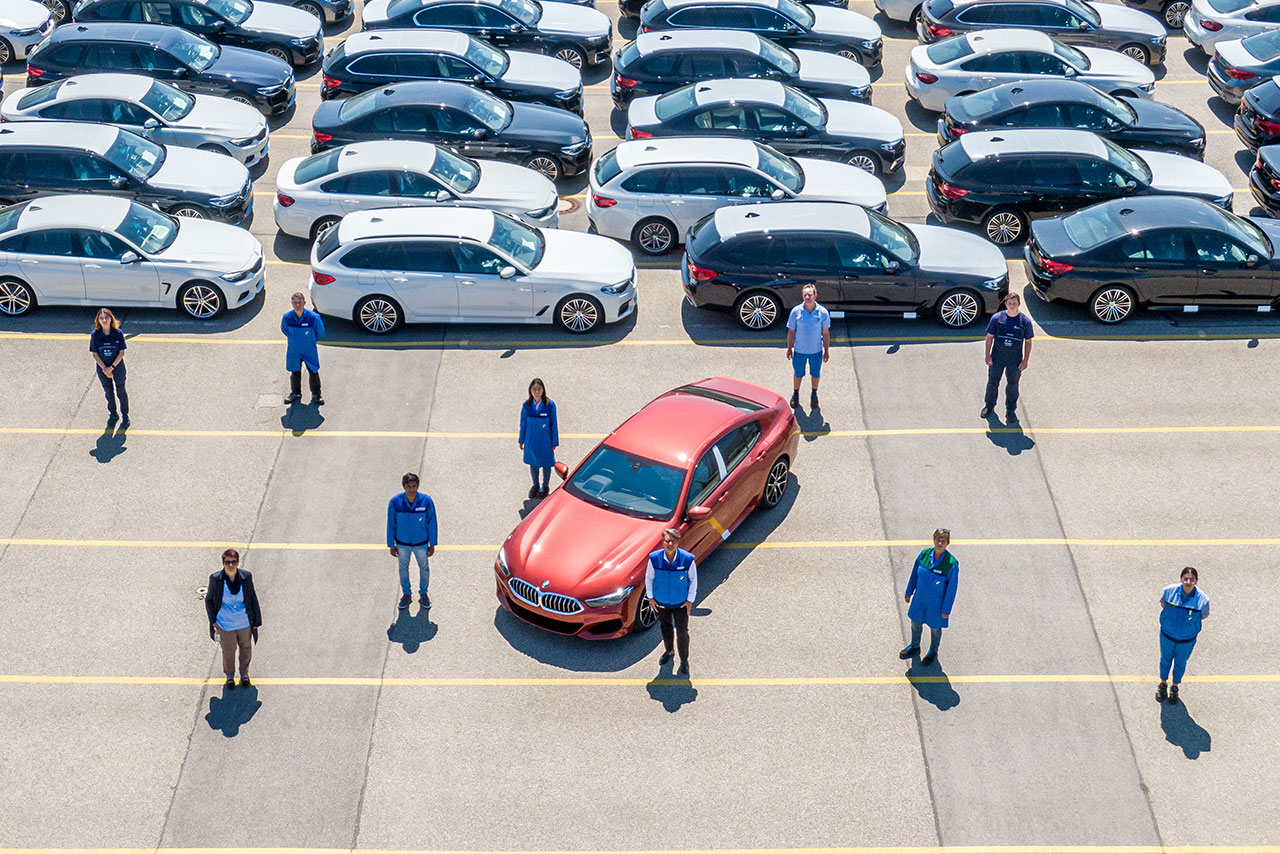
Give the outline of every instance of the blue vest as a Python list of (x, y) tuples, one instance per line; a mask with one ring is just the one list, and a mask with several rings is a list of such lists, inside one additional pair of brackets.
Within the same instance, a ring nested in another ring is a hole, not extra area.
[(649, 554), (649, 559), (655, 570), (653, 584), (653, 598), (660, 605), (667, 607), (681, 607), (687, 602), (690, 587), (689, 570), (694, 562), (694, 557), (691, 552), (677, 548), (674, 562), (667, 559), (665, 549), (659, 549)]
[(1208, 608), (1208, 598), (1197, 586), (1189, 597), (1182, 594), (1181, 584), (1173, 584), (1165, 588), (1162, 594), (1162, 607), (1160, 617), (1161, 632), (1173, 641), (1188, 641), (1196, 638), (1202, 627), (1203, 614)]

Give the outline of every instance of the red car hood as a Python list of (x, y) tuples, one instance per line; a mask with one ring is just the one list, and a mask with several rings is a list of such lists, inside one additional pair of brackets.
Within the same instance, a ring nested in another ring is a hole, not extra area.
[(632, 582), (633, 577), (642, 573), (645, 557), (660, 545), (661, 533), (670, 523), (636, 518), (589, 504), (574, 497), (562, 488), (552, 493), (511, 534), (504, 545), (508, 566), (514, 575), (541, 588), (543, 581), (549, 581), (548, 590), (581, 598), (603, 595)]

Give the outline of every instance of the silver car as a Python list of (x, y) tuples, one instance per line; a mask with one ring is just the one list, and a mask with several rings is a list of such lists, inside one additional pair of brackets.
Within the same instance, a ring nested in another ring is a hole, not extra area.
[(41, 3), (30, 0), (0, 0), (0, 64), (6, 64), (11, 61), (25, 59), (29, 51), (53, 31), (56, 23), (49, 9)]
[(1280, 28), (1280, 0), (1194, 0), (1183, 20), (1183, 30), (1188, 40), (1199, 47), (1206, 55), (1212, 56), (1219, 43), (1241, 39)]
[(1038, 31), (1019, 29), (981, 30), (913, 48), (905, 73), (907, 93), (926, 110), (941, 112), (948, 98), (1022, 80), (1055, 77), (1078, 80), (1113, 95), (1149, 99), (1153, 97), (1155, 82), (1153, 72), (1146, 65), (1116, 51), (1066, 45)]
[(318, 313), (351, 319), (376, 335), (391, 332), (404, 322), (496, 322), (534, 324), (556, 323), (571, 333), (585, 333), (633, 314), (636, 306), (636, 267), (628, 249), (611, 239), (589, 234), (531, 227), (503, 214), (476, 208), (390, 208), (351, 213), (314, 243), (311, 255), (311, 298)]
[(792, 158), (753, 141), (690, 137), (674, 137), (626, 142), (597, 159), (589, 173), (588, 216), (592, 228), (600, 234), (634, 242), (647, 254), (662, 254), (684, 240), (691, 225), (723, 206), (766, 201), (835, 201), (852, 203), (884, 212), (887, 205), (886, 190), (877, 177), (853, 165), (805, 158)]
[(461, 205), (482, 207), (503, 212), (536, 226), (555, 228), (558, 224), (558, 195), (554, 184), (539, 172), (516, 164), (472, 160), (426, 142), (386, 140), (354, 143), (307, 157), (291, 159), (281, 166), (276, 182), (277, 192), (273, 210), (279, 230), (292, 236), (316, 239), (339, 222), (343, 215), (360, 210), (398, 205), (427, 207)]
[(875, 7), (887, 17), (900, 22), (910, 23), (914, 26), (922, 7), (922, 0), (874, 0)]
[(195, 148), (229, 155), (250, 168), (267, 159), (269, 144), (267, 120), (255, 107), (217, 96), (188, 94), (169, 84), (142, 75), (103, 73), (80, 75), (33, 88), (15, 90), (0, 103), (0, 117), (5, 121), (86, 121), (109, 124), (128, 130), (162, 145)]
[(250, 302), (264, 287), (263, 247), (248, 231), (228, 224), (170, 216), (125, 198), (76, 194), (51, 196), (0, 209), (0, 315), (20, 317), (40, 305), (140, 306), (177, 308), (195, 319), (207, 319)]

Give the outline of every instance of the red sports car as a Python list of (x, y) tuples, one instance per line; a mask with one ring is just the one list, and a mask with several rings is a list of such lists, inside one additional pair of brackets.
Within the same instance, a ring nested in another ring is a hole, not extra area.
[(682, 531), (681, 545), (702, 562), (759, 505), (772, 509), (783, 497), (800, 438), (795, 417), (783, 397), (763, 387), (733, 379), (713, 378), (677, 388), (647, 404), (603, 440), (571, 474), (558, 462), (555, 469), (566, 482), (527, 516), (506, 539), (495, 561), (497, 595), (503, 607), (525, 621), (553, 632), (596, 639), (614, 638), (652, 625), (657, 620), (645, 597), (644, 580), (648, 554), (660, 546), (662, 530), (672, 526)]

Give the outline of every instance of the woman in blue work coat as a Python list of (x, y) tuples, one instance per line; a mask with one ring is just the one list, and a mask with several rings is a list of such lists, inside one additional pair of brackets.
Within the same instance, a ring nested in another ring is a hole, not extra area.
[[(534, 378), (529, 385), (528, 399), (522, 404), (518, 442), (523, 452), (524, 462), (529, 466), (533, 484), (528, 494), (528, 498), (546, 497), (548, 493), (550, 472), (555, 463), (555, 451), (559, 443), (556, 404), (547, 397), (544, 383), (540, 378)], [(538, 480), (541, 472), (541, 486)]]
[[(1198, 588), (1198, 571), (1193, 567), (1184, 567), (1181, 576), (1181, 583), (1167, 586), (1162, 590), (1160, 620), (1161, 634), (1160, 641), (1161, 655), (1159, 675), (1160, 681), (1156, 695), (1157, 700), (1177, 704), (1179, 697), (1179, 686), (1203, 622), (1210, 615), (1209, 597)], [(1167, 684), (1172, 668), (1172, 687)]]
[(933, 533), (933, 546), (920, 551), (910, 574), (905, 593), (905, 600), (909, 605), (908, 616), (911, 622), (911, 643), (899, 653), (900, 659), (909, 659), (918, 653), (923, 623), (931, 628), (931, 646), (920, 662), (926, 665), (932, 664), (936, 657), (943, 629), (947, 627), (958, 584), (958, 562), (949, 552), (950, 530), (939, 528)]
[(306, 308), (306, 296), (300, 292), (295, 292), (291, 298), (292, 309), (285, 312), (281, 321), (281, 331), (286, 337), (288, 343), (286, 359), (287, 369), (290, 373), (291, 392), (283, 401), (287, 404), (297, 403), (301, 398), (301, 373), (304, 363), (308, 370), (312, 405), (323, 405), (318, 358), (318, 340), (324, 337), (325, 329), (319, 314)]

